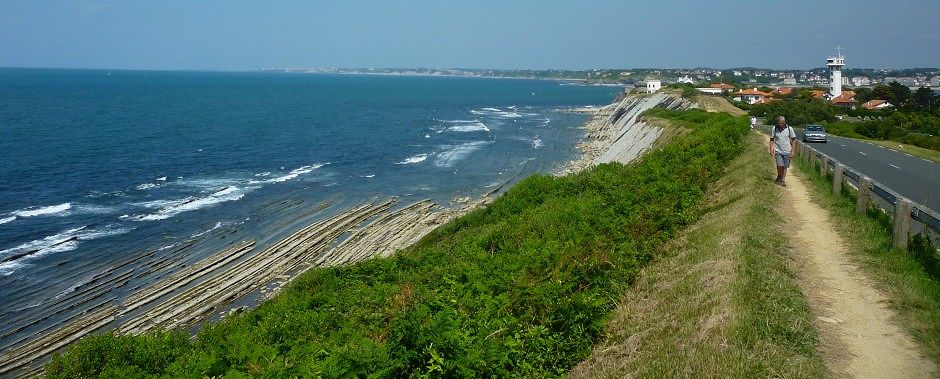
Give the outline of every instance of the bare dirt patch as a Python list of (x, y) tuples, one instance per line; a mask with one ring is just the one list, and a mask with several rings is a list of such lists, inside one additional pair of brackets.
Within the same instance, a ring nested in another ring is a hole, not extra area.
[(785, 211), (786, 224), (781, 226), (782, 231), (790, 235), (794, 250), (795, 268), (804, 292), (815, 316), (814, 322), (820, 333), (820, 352), (832, 373), (839, 377), (870, 377), (910, 378), (933, 377), (937, 372), (934, 363), (926, 359), (916, 348), (912, 338), (891, 322), (896, 314), (885, 304), (890, 300), (870, 282), (847, 255), (847, 244), (837, 232), (827, 212), (812, 203), (803, 178), (795, 175), (789, 178), (787, 187), (782, 192), (790, 211)]

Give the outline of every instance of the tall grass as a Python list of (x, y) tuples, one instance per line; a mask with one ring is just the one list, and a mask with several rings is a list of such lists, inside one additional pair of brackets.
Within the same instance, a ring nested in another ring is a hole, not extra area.
[(538, 175), (525, 179), (491, 204), (437, 229), (414, 246), (390, 258), (375, 259), (352, 266), (314, 269), (304, 274), (278, 296), (247, 313), (206, 326), (191, 343), (180, 344), (175, 337), (105, 335), (82, 340), (45, 367), (51, 377), (162, 375), (174, 377), (245, 375), (276, 377), (292, 376), (459, 377), (502, 376), (548, 377), (565, 375), (572, 366), (587, 356), (601, 335), (620, 294), (660, 245), (697, 218), (706, 188), (721, 175), (726, 164), (740, 153), (740, 142), (747, 129), (747, 119), (694, 111), (656, 111), (657, 116), (696, 119), (696, 128), (630, 166), (610, 163), (560, 178)]
[(704, 214), (693, 224), (685, 228), (661, 248), (652, 262), (641, 270), (634, 285), (624, 293), (607, 329), (606, 336), (594, 349), (592, 355), (572, 371), (572, 378), (671, 377), (744, 378), (784, 377), (789, 378), (826, 377), (828, 372), (816, 350), (818, 339), (809, 308), (790, 267), (792, 257), (786, 235), (779, 233), (783, 217), (777, 211), (781, 199), (778, 188), (769, 178), (773, 177), (773, 165), (766, 153), (765, 138), (751, 132), (745, 140), (742, 154), (729, 164), (724, 176), (709, 187), (703, 207)]
[(832, 192), (831, 175), (825, 176), (819, 175), (817, 168), (799, 159), (795, 165), (809, 180), (809, 187), (815, 203), (828, 210), (841, 234), (848, 243), (850, 256), (873, 278), (877, 286), (886, 293), (890, 300), (888, 304), (898, 316), (895, 321), (912, 336), (927, 357), (940, 365), (940, 278), (932, 275), (936, 257), (925, 259), (926, 249), (934, 248), (918, 237), (910, 247), (912, 252), (892, 248), (892, 232), (890, 216), (870, 206), (866, 214), (860, 215), (855, 213), (856, 193), (845, 188), (838, 195)]

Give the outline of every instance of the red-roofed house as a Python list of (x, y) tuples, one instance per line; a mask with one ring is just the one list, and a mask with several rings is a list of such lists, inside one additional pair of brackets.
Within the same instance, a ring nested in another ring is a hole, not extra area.
[(785, 96), (789, 95), (793, 93), (793, 89), (788, 87), (781, 87), (772, 91), (772, 95), (777, 96)]
[(812, 97), (817, 98), (823, 98), (826, 94), (827, 93), (821, 90), (813, 90), (811, 93)]
[(862, 105), (865, 108), (870, 110), (881, 109), (886, 108), (894, 106), (885, 100), (878, 99), (874, 99), (867, 102)]
[(833, 98), (830, 101), (833, 105), (842, 107), (851, 108), (855, 107), (858, 102), (854, 98), (856, 94), (852, 91), (843, 91), (841, 95)]
[(766, 98), (772, 96), (768, 93), (759, 91), (755, 88), (753, 89), (744, 89), (738, 92), (734, 93), (735, 99), (737, 101), (741, 101), (746, 102), (749, 104), (754, 104), (759, 101), (762, 102)]

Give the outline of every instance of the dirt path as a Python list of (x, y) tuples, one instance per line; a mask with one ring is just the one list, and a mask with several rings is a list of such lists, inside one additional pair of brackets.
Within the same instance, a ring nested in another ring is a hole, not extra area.
[(918, 352), (910, 336), (889, 321), (894, 318), (894, 312), (885, 305), (887, 299), (851, 261), (847, 254), (847, 244), (837, 232), (827, 212), (811, 202), (804, 179), (796, 175), (788, 175), (788, 187), (782, 189), (786, 205), (784, 215), (786, 222), (784, 229), (791, 233), (797, 272), (804, 292), (816, 318), (815, 323), (820, 333), (820, 352), (835, 377), (870, 378), (927, 378), (937, 374), (935, 365)]

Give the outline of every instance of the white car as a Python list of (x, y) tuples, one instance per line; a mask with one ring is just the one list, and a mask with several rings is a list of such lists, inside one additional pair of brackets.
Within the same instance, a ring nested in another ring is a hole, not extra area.
[(825, 130), (821, 125), (812, 124), (808, 125), (804, 128), (802, 142), (819, 142), (826, 143), (828, 139), (827, 134)]

